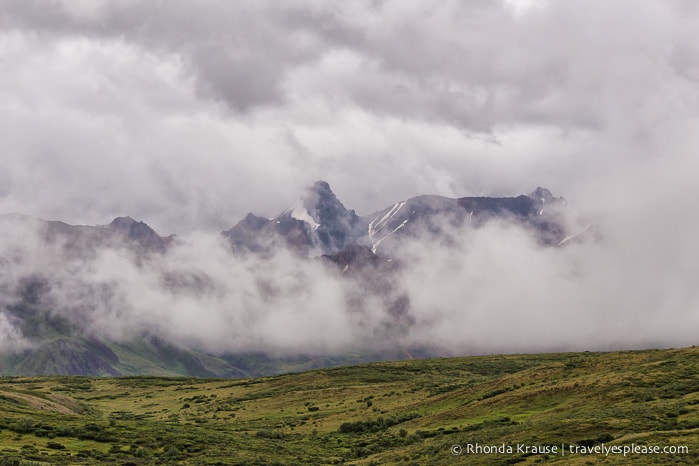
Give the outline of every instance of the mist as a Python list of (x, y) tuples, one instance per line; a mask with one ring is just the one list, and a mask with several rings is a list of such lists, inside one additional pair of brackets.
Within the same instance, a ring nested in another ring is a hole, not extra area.
[[(428, 348), (441, 355), (451, 355), (574, 350), (600, 350), (684, 346), (696, 343), (698, 293), (694, 286), (699, 266), (686, 254), (693, 246), (695, 230), (678, 233), (676, 224), (649, 221), (650, 202), (642, 208), (594, 214), (594, 235), (583, 235), (560, 246), (543, 246), (532, 231), (506, 219), (494, 219), (477, 228), (468, 225), (456, 227), (445, 217), (439, 237), (429, 232), (402, 239), (390, 249), (391, 256), (379, 255), (400, 264), (390, 269), (362, 268), (349, 274), (313, 253), (306, 256), (279, 246), (264, 256), (234, 253), (221, 235), (201, 231), (179, 239), (163, 254), (144, 254), (123, 245), (98, 249), (91, 254), (67, 255), (64, 243), (48, 244), (39, 237), (36, 220), (5, 222), (2, 257), (12, 259), (0, 268), (4, 306), (26, 298), (27, 279), (43, 280), (32, 304), (72, 323), (80, 334), (124, 343), (147, 335), (212, 353), (260, 352), (276, 355), (321, 355), (393, 349)], [(11, 314), (0, 313), (3, 350), (22, 349), (33, 342), (22, 334)], [(590, 214), (566, 206), (570, 231), (583, 231)], [(658, 241), (669, 236), (675, 241)]]
[[(699, 11), (692, 1), (529, 1), (477, 2), (371, 1), (350, 3), (173, 1), (166, 3), (9, 0), (0, 5), (0, 125), (3, 129), (0, 178), (0, 213), (17, 213), (74, 224), (99, 225), (124, 214), (143, 220), (162, 235), (180, 235), (165, 255), (139, 256), (124, 245), (67, 257), (62, 245), (43, 242), (36, 223), (2, 221), (0, 244), (0, 350), (19, 350), (33, 343), (8, 308), (24, 299), (28, 281), (41, 280), (38, 308), (65, 318), (82, 331), (122, 342), (146, 334), (214, 352), (257, 350), (285, 354), (341, 352), (366, 348), (432, 346), (444, 354), (662, 347), (695, 344), (698, 332), (699, 224), (696, 214), (699, 132), (699, 49), (695, 45)], [(479, 229), (446, 232), (452, 241), (436, 241), (428, 235), (400, 243), (397, 271), (383, 275), (385, 296), (370, 289), (371, 277), (348, 276), (317, 259), (278, 249), (266, 259), (234, 255), (218, 235), (251, 212), (267, 218), (294, 206), (306, 187), (317, 179), (327, 180), (345, 205), (365, 215), (416, 195), (469, 196), (517, 196), (540, 185), (567, 199), (571, 234), (592, 223), (594, 234), (558, 247), (542, 247), (527, 231), (506, 222), (491, 222)], [(399, 316), (391, 310), (397, 301), (409, 304)]]

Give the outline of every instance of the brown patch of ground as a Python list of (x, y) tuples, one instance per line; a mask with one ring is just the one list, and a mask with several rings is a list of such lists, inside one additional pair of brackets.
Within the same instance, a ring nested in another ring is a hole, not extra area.
[(55, 412), (63, 414), (79, 414), (84, 410), (76, 401), (69, 398), (56, 395), (53, 395), (51, 400), (23, 393), (19, 393), (11, 391), (0, 390), (0, 394), (8, 398), (12, 398), (16, 400), (24, 402), (34, 409), (49, 412)]

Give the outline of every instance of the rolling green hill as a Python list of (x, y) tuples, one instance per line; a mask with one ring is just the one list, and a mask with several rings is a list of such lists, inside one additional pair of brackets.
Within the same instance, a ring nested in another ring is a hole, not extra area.
[[(378, 363), (254, 379), (238, 380), (136, 377), (104, 378), (66, 377), (0, 378), (0, 464), (181, 464), (202, 465), (397, 464), (402, 465), (457, 464), (699, 464), (699, 348), (671, 350), (494, 356)], [(688, 450), (653, 454), (594, 453), (594, 448), (647, 450), (654, 447)], [(550, 449), (554, 445), (559, 451), (547, 454), (532, 453), (531, 448)]]

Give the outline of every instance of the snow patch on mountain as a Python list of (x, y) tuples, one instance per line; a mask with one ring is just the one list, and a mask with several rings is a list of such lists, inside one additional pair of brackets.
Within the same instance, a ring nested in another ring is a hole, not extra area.
[(320, 225), (310, 214), (306, 208), (300, 207), (296, 207), (291, 211), (290, 216), (295, 219), (303, 221), (309, 224), (313, 230), (316, 230)]
[(400, 225), (395, 228), (389, 233), (382, 237), (377, 241), (372, 243), (372, 247), (371, 249), (372, 253), (376, 254), (378, 249), (379, 244), (385, 239), (395, 233), (406, 225), (409, 220), (410, 219), (405, 219)]
[(592, 223), (589, 223), (580, 231), (574, 234), (566, 236), (566, 237), (561, 240), (558, 244), (558, 246), (560, 246), (582, 235), (588, 231), (592, 226)]
[(381, 241), (392, 234), (396, 231), (404, 226), (407, 221), (406, 220), (398, 227), (386, 235), (375, 241), (376, 234), (382, 230), (389, 222), (401, 209), (406, 204), (406, 200), (400, 202), (396, 203), (389, 209), (386, 212), (379, 220), (381, 213), (380, 213), (368, 224), (368, 235), (372, 245), (372, 252), (376, 253), (376, 248)]

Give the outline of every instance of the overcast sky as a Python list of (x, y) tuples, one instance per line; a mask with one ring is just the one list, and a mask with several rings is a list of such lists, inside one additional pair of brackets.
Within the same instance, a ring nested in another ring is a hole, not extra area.
[(518, 195), (541, 185), (593, 211), (606, 210), (611, 216), (652, 202), (660, 205), (698, 195), (695, 188), (699, 69), (699, 5), (692, 1), (557, 1), (535, 0), (408, 1), (271, 1), (3, 0), (0, 4), (0, 120), (1, 133), (0, 212), (18, 212), (71, 223), (98, 224), (124, 214), (146, 221), (163, 234), (229, 228), (250, 211), (270, 217), (288, 208), (315, 179), (326, 179), (346, 206), (364, 215), (416, 194), (469, 195)]
[[(102, 224), (121, 214), (145, 221), (162, 234), (175, 233), (197, 239), (199, 230), (215, 233), (231, 227), (249, 211), (270, 217), (295, 204), (305, 188), (319, 178), (328, 181), (345, 205), (365, 215), (417, 194), (468, 195), (516, 195), (546, 186), (594, 222), (601, 241), (544, 250), (521, 233), (498, 224), (483, 228), (452, 249), (421, 243), (408, 252), (415, 266), (399, 278), (413, 306), (415, 329), (408, 342), (438, 342), (462, 352), (646, 347), (696, 344), (699, 325), (699, 224), (696, 204), (699, 197), (699, 2), (675, 0), (266, 1), (162, 0), (0, 0), (0, 213), (15, 212), (77, 224)], [(209, 236), (205, 243), (186, 243), (166, 258), (166, 267), (205, 269), (220, 285), (212, 296), (181, 296), (157, 286), (159, 269), (140, 268), (108, 251), (83, 268), (58, 281), (53, 293), (68, 305), (82, 302), (74, 282), (115, 283), (126, 305), (90, 306), (103, 331), (127, 334), (167, 322), (168, 336), (218, 348), (258, 342), (285, 350), (318, 343), (316, 350), (363, 343), (364, 330), (381, 324), (385, 311), (368, 312), (367, 323), (353, 327), (341, 302), (349, 284), (332, 278), (316, 264), (299, 274), (296, 259), (282, 254), (268, 265), (235, 261)], [(15, 240), (26, 249), (26, 272), (51, 270), (44, 254), (22, 235)], [(255, 288), (260, 277), (291, 290), (272, 303)], [(17, 330), (0, 317), (0, 331), (9, 342)], [(0, 251), (12, 250), (11, 240), (2, 240)], [(19, 265), (2, 272), (20, 276)]]

